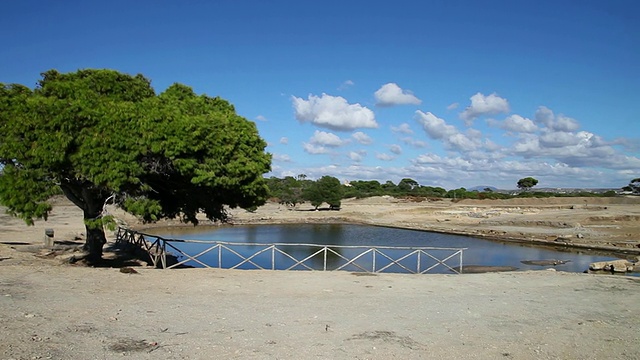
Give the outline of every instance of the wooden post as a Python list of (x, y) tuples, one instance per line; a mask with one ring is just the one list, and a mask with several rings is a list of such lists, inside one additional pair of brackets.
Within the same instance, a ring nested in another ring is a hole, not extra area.
[(52, 247), (54, 244), (54, 229), (48, 228), (46, 230), (45, 228), (44, 245), (46, 247)]

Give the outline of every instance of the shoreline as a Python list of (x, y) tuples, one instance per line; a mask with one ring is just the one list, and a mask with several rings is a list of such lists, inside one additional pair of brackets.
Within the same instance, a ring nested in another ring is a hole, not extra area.
[[(230, 225), (246, 225), (310, 223), (335, 223), (356, 224), (422, 231), (472, 237), (494, 241), (576, 251), (596, 251), (627, 259), (638, 259), (640, 255), (640, 197), (590, 198), (563, 198), (453, 201), (446, 199), (418, 202), (384, 196), (362, 199), (345, 199), (339, 211), (315, 211), (307, 205), (303, 204), (293, 208), (270, 202), (251, 212), (241, 209), (227, 209)], [(34, 245), (43, 244), (44, 229), (54, 229), (56, 242), (80, 242), (84, 237), (84, 225), (82, 219), (82, 211), (63, 197), (56, 197), (53, 202), (54, 207), (48, 221), (37, 220), (34, 226), (26, 226), (22, 220), (10, 216), (4, 213), (0, 214), (0, 224), (4, 230), (0, 235), (0, 248), (22, 243)], [(121, 223), (134, 230), (148, 230), (161, 227), (177, 227), (191, 228), (195, 226), (172, 219), (145, 224), (120, 209), (109, 206), (106, 210)], [(200, 215), (200, 226), (220, 226), (221, 222), (212, 222)], [(107, 232), (108, 241), (113, 241), (114, 234)], [(590, 207), (576, 204), (584, 204), (587, 200), (591, 203)]]
[(437, 229), (404, 225), (384, 224), (359, 220), (355, 220), (343, 217), (326, 217), (317, 219), (306, 219), (301, 221), (296, 219), (267, 220), (243, 220), (235, 222), (221, 223), (216, 222), (196, 225), (182, 223), (176, 224), (141, 224), (131, 227), (131, 229), (151, 235), (147, 230), (159, 229), (209, 227), (255, 225), (275, 225), (298, 224), (332, 224), (361, 225), (383, 227), (396, 229), (422, 231), (450, 235), (464, 236), (498, 242), (522, 244), (543, 248), (558, 249), (563, 249), (576, 252), (583, 250), (596, 252), (614, 257), (640, 259), (640, 248), (623, 248), (594, 243), (592, 244), (586, 244), (571, 242), (562, 242), (531, 238), (521, 237), (515, 237), (496, 234), (492, 235), (488, 234), (481, 234), (465, 231), (459, 231), (454, 229), (448, 230)]

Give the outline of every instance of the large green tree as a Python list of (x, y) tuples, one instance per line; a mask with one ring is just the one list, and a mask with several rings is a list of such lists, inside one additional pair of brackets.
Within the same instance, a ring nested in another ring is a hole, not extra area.
[(323, 176), (304, 190), (304, 195), (305, 199), (310, 201), (311, 205), (317, 209), (324, 201), (329, 204), (332, 209), (336, 209), (340, 208), (342, 198), (344, 190), (342, 185), (337, 178), (330, 176)]
[(640, 194), (640, 178), (635, 178), (631, 180), (628, 186), (623, 187), (623, 190), (632, 192), (635, 194)]
[(268, 191), (262, 175), (270, 170), (271, 155), (265, 152), (266, 143), (258, 134), (255, 124), (236, 114), (234, 107), (223, 99), (196, 94), (187, 86), (174, 84), (160, 94), (155, 93), (148, 79), (141, 75), (132, 76), (109, 70), (83, 70), (65, 74), (52, 70), (44, 72), (35, 90), (21, 85), (0, 85), (0, 161), (4, 167), (0, 182), (0, 201), (11, 214), (21, 217), (30, 225), (37, 218), (46, 218), (52, 208), (47, 201), (53, 194), (61, 192), (83, 211), (86, 228), (86, 250), (91, 261), (100, 259), (105, 240), (103, 208), (109, 200), (146, 221), (178, 217), (183, 221), (197, 224), (196, 214), (203, 211), (209, 219), (226, 220), (225, 206), (251, 208), (264, 203)]
[(530, 190), (530, 189), (538, 184), (538, 180), (532, 177), (521, 178), (517, 183), (517, 187), (526, 191)]

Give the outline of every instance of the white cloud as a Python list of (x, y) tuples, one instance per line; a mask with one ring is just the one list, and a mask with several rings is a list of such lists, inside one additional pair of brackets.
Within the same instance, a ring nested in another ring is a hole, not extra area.
[(501, 149), (501, 146), (497, 144), (489, 139), (484, 139), (484, 148), (489, 151), (494, 152), (496, 152)]
[(376, 158), (380, 160), (386, 161), (390, 161), (394, 159), (395, 159), (395, 157), (391, 155), (384, 153), (378, 153), (377, 155), (376, 153)]
[(578, 130), (580, 126), (578, 122), (575, 119), (567, 117), (561, 114), (556, 116), (553, 111), (548, 108), (544, 106), (540, 106), (537, 110), (534, 117), (536, 122), (543, 125), (549, 129), (556, 131), (560, 131), (569, 132)]
[(565, 132), (555, 131), (557, 132), (549, 132), (544, 134), (539, 137), (539, 142), (541, 147), (552, 148), (559, 148), (577, 145), (583, 140), (581, 136), (577, 136), (577, 134)]
[(265, 117), (262, 115), (257, 115), (255, 119), (259, 121), (267, 121), (266, 117)]
[(412, 134), (414, 133), (409, 124), (407, 123), (403, 123), (396, 127), (392, 126), (391, 125), (391, 129), (393, 133), (402, 134)]
[(358, 152), (354, 151), (350, 151), (352, 152), (349, 152), (348, 157), (353, 161), (358, 162), (362, 161), (364, 157), (366, 154), (366, 152), (362, 151)]
[(448, 105), (446, 109), (450, 111), (453, 110), (457, 109), (459, 107), (459, 103), (455, 102), (456, 103), (451, 103), (453, 104)]
[(554, 129), (560, 131), (573, 131), (578, 130), (580, 126), (578, 122), (574, 119), (560, 115), (556, 117), (556, 121), (554, 125)]
[(289, 155), (285, 154), (274, 154), (276, 153), (272, 154), (272, 157), (274, 161), (285, 162), (291, 162), (291, 159)]
[(425, 131), (430, 138), (438, 140), (442, 140), (444, 144), (448, 149), (465, 152), (477, 150), (481, 148), (483, 144), (482, 139), (483, 135), (479, 130), (473, 129), (468, 129), (466, 134), (459, 132), (454, 126), (447, 124), (445, 120), (439, 118), (430, 112), (424, 113), (418, 109), (415, 116), (416, 120), (421, 123)]
[(321, 131), (316, 130), (311, 138), (309, 142), (314, 145), (334, 147), (338, 147), (346, 144), (349, 140), (343, 140), (338, 136), (332, 133)]
[(427, 146), (427, 143), (423, 141), (414, 139), (415, 138), (409, 137), (404, 137), (400, 139), (402, 142), (413, 147), (418, 148), (423, 148)]
[(468, 151), (476, 150), (480, 144), (477, 140), (471, 138), (461, 133), (457, 133), (448, 137), (447, 141), (447, 145), (452, 148), (456, 150), (465, 152)]
[[(517, 179), (527, 176), (533, 176), (540, 180), (540, 187), (605, 187), (626, 185), (640, 167), (640, 159), (635, 151), (640, 147), (630, 138), (606, 140), (594, 133), (579, 130), (579, 122), (570, 117), (556, 114), (546, 107), (540, 107), (530, 119), (516, 114), (507, 114), (499, 120), (488, 119), (487, 123), (500, 133), (510, 135), (500, 137), (495, 132), (488, 136), (474, 127), (466, 128), (462, 124), (455, 126), (429, 112), (415, 111), (415, 120), (425, 130), (413, 132), (407, 123), (389, 127), (396, 139), (379, 148), (380, 153), (360, 151), (350, 149), (337, 153), (336, 148), (349, 141), (354, 145), (366, 143), (370, 137), (359, 131), (343, 139), (330, 132), (320, 132), (305, 144), (304, 150), (311, 154), (329, 154), (332, 160), (331, 165), (319, 166), (309, 161), (296, 161), (291, 164), (304, 166), (291, 171), (295, 174), (304, 173), (317, 178), (327, 175), (351, 179), (373, 179), (381, 181), (391, 180), (396, 183), (409, 174), (421, 184), (449, 188), (464, 186), (491, 185), (506, 189), (515, 189)], [(286, 155), (274, 155), (273, 172), (285, 173), (284, 164), (288, 164)], [(411, 158), (406, 156), (417, 147), (427, 147), (430, 153)], [(379, 166), (364, 166), (362, 161), (378, 161)], [(402, 163), (409, 159), (409, 166), (394, 166)]]
[(376, 100), (376, 105), (381, 106), (385, 106), (404, 105), (408, 104), (419, 105), (422, 101), (415, 96), (410, 91), (401, 89), (397, 84), (393, 83), (388, 83), (384, 85), (373, 94)]
[(327, 154), (329, 151), (326, 147), (309, 143), (304, 143), (303, 146), (304, 151), (308, 153), (313, 155), (322, 154)]
[(459, 157), (451, 158), (446, 157), (442, 157), (436, 154), (422, 154), (417, 157), (414, 161), (419, 164), (443, 165), (449, 168), (462, 169), (468, 169), (472, 168), (472, 163)]
[(394, 154), (399, 155), (402, 153), (402, 147), (396, 144), (392, 144), (394, 145), (389, 146), (389, 150)]
[(539, 129), (532, 120), (528, 119), (516, 114), (507, 117), (504, 121), (500, 122), (490, 122), (490, 124), (493, 123), (497, 124), (499, 127), (510, 132), (521, 133), (531, 133), (535, 132)]
[(286, 144), (284, 145), (288, 144), (289, 141), (287, 137), (281, 137), (279, 141), (281, 145), (282, 144)]
[(378, 128), (373, 111), (358, 104), (350, 104), (343, 97), (337, 96), (331, 96), (323, 93), (320, 97), (313, 95), (309, 95), (307, 100), (292, 96), (292, 101), (296, 119), (302, 122), (310, 122), (317, 126), (339, 131), (347, 131), (359, 128)]
[(419, 110), (415, 111), (415, 119), (421, 124), (428, 135), (433, 139), (441, 139), (452, 135), (458, 132), (455, 127), (446, 123), (443, 119), (439, 118), (430, 112), (425, 113)]
[(551, 128), (554, 120), (554, 114), (552, 110), (544, 106), (539, 106), (535, 113), (535, 118), (536, 122), (544, 125), (547, 127)]
[(496, 114), (501, 113), (508, 113), (510, 110), (508, 101), (494, 93), (487, 96), (478, 92), (470, 98), (471, 104), (464, 111), (460, 113), (460, 118), (464, 120), (467, 125), (469, 125), (479, 116)]
[(338, 88), (338, 90), (345, 90), (354, 85), (356, 84), (351, 80), (345, 80)]
[(369, 136), (366, 134), (362, 132), (357, 132), (353, 134), (352, 133), (352, 137), (359, 143), (364, 145), (368, 145), (372, 143), (373, 143), (373, 139)]
[(640, 162), (637, 158), (622, 155), (600, 137), (590, 132), (582, 131), (577, 133), (547, 130), (540, 135), (532, 134), (522, 135), (512, 148), (513, 153), (528, 159), (552, 159), (573, 167), (598, 167), (610, 169), (629, 167), (636, 162)]

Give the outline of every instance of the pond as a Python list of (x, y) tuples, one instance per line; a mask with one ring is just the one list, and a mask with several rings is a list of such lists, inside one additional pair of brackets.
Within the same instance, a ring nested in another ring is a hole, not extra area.
[[(238, 255), (246, 257), (256, 252), (256, 244), (297, 244), (374, 247), (433, 247), (466, 248), (463, 252), (463, 269), (473, 266), (509, 267), (513, 270), (536, 270), (553, 267), (559, 271), (584, 272), (592, 262), (617, 259), (597, 252), (565, 248), (545, 247), (489, 240), (471, 237), (413, 230), (361, 225), (339, 224), (285, 224), (283, 225), (254, 225), (207, 227), (154, 229), (153, 233), (166, 239), (203, 240), (216, 241), (239, 244), (233, 248), (239, 255), (227, 253), (221, 255), (216, 251), (210, 252), (197, 259), (213, 267), (230, 267), (240, 259)], [(314, 254), (318, 247), (310, 246), (284, 246), (286, 252), (298, 260)], [(212, 244), (188, 243), (170, 243), (187, 254), (194, 255), (209, 248)], [(337, 253), (347, 258), (355, 256), (365, 249), (339, 248)], [(278, 253), (280, 265), (276, 265), (276, 269), (288, 268), (294, 261)], [(561, 264), (544, 266), (522, 263), (532, 261), (536, 262), (542, 260), (561, 260)], [(252, 259), (260, 266), (271, 268), (263, 263), (271, 260), (270, 254), (266, 253)], [(310, 260), (314, 269), (322, 268), (322, 253)], [(444, 266), (437, 266), (429, 273), (452, 273), (451, 269)], [(339, 256), (334, 254), (327, 260), (335, 265), (346, 262)], [(445, 262), (451, 267), (458, 267), (459, 259), (455, 257)], [(428, 251), (443, 260), (450, 252), (441, 254), (437, 251)], [(393, 259), (401, 258), (402, 252), (390, 250)], [(390, 266), (388, 272), (405, 272), (397, 266)], [(364, 266), (369, 266), (370, 256), (364, 256), (358, 261), (365, 262)], [(202, 267), (197, 262), (189, 261), (184, 265), (198, 267)], [(250, 269), (255, 267), (248, 262), (238, 268)], [(379, 261), (377, 268), (383, 267), (391, 261)], [(410, 268), (416, 265), (407, 263), (416, 260), (406, 259), (405, 264)], [(358, 271), (358, 267), (350, 266), (343, 270)], [(179, 256), (178, 261), (186, 258)]]

